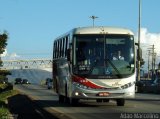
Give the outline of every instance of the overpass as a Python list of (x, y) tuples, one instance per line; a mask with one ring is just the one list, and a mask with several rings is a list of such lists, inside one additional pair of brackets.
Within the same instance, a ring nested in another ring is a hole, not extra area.
[(30, 69), (44, 69), (48, 68), (51, 69), (52, 67), (52, 60), (50, 59), (27, 59), (29, 60), (25, 59), (23, 60), (3, 60), (2, 67), (0, 67), (2, 69), (27, 69), (25, 68)]

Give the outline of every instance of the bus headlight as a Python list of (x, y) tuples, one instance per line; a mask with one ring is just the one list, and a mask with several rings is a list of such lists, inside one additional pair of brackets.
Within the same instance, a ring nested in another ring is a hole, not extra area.
[(80, 94), (77, 92), (75, 92), (75, 96), (78, 96)]

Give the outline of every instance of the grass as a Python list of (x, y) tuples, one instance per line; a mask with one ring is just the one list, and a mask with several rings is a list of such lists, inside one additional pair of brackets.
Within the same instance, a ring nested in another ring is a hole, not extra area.
[(8, 97), (9, 97), (13, 96), (19, 93), (15, 90), (10, 90), (8, 91), (7, 91), (0, 93), (0, 118), (4, 116), (7, 116), (9, 114), (9, 110), (6, 103)]
[(0, 89), (4, 89), (7, 88), (8, 85), (6, 84), (1, 84), (0, 82)]

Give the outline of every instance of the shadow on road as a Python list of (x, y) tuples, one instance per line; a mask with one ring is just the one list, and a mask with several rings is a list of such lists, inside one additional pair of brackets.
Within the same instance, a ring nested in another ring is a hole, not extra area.
[(112, 107), (117, 105), (115, 104), (112, 102), (113, 103), (107, 102), (97, 103), (96, 101), (90, 102), (91, 101), (87, 102), (81, 102), (81, 101), (73, 105), (69, 104), (68, 102), (60, 103), (59, 104), (58, 100), (36, 100), (36, 103), (38, 103), (42, 105), (44, 107), (42, 108), (49, 107), (101, 107), (99, 106), (103, 107), (102, 106)]
[(25, 95), (19, 94), (16, 95), (9, 98), (8, 99), (8, 106), (10, 110), (11, 114), (16, 115), (19, 117), (16, 119), (57, 119), (54, 116), (38, 106), (36, 103)]
[(140, 99), (126, 99), (128, 100), (141, 101), (160, 101), (160, 99), (148, 99), (142, 98)]

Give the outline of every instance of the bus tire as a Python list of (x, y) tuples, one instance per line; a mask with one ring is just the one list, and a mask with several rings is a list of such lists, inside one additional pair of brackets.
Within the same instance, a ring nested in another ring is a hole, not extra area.
[(59, 95), (59, 103), (64, 103), (65, 97), (63, 95)]
[(69, 103), (69, 99), (68, 95), (67, 84), (65, 86), (65, 101), (63, 102), (68, 103)]
[(125, 102), (125, 99), (119, 99), (115, 100), (117, 101), (117, 106), (124, 106)]
[(80, 99), (70, 98), (69, 97), (69, 101), (70, 105), (74, 106), (78, 104), (79, 100)]
[(58, 83), (56, 78), (56, 82), (54, 83), (56, 83), (55, 87), (56, 93), (59, 93), (58, 87)]

